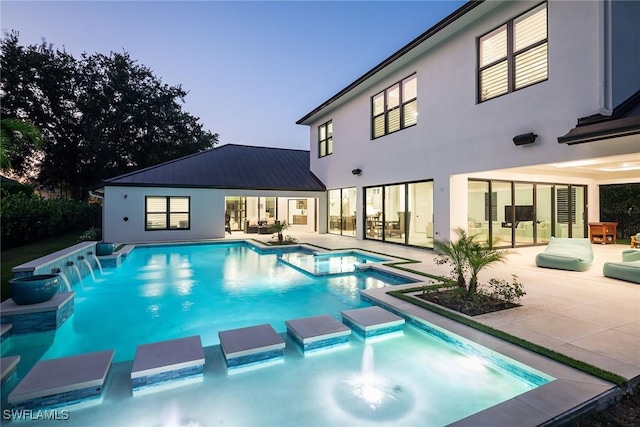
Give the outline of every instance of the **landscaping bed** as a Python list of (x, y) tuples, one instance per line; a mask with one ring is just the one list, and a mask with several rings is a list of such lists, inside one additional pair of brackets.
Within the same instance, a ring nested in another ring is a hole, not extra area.
[(444, 307), (469, 316), (475, 316), (494, 312), (520, 306), (519, 304), (501, 299), (494, 296), (482, 293), (477, 293), (470, 295), (464, 290), (447, 288), (443, 289), (441, 288), (424, 292), (415, 296), (424, 300)]
[(621, 401), (609, 407), (604, 411), (592, 414), (571, 424), (572, 427), (635, 427), (640, 426), (640, 387), (637, 387), (632, 394), (628, 394), (622, 397)]

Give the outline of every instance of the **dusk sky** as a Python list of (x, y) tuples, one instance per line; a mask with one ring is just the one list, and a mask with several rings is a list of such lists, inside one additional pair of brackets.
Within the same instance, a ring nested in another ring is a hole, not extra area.
[(164, 83), (182, 86), (188, 93), (184, 109), (200, 119), (206, 129), (219, 134), (221, 143), (309, 149), (309, 129), (295, 122), (460, 6), (465, 1), (233, 1), (4, 1), (0, 3), (2, 32), (18, 30), (21, 45), (37, 44), (44, 40), (78, 57), (83, 52), (92, 53), (129, 52), (132, 58), (151, 69)]

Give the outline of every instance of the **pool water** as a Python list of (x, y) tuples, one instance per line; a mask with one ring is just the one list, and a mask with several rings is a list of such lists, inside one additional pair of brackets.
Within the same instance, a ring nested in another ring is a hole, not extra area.
[[(103, 404), (70, 412), (70, 419), (64, 422), (65, 426), (113, 427), (119, 426), (154, 427), (181, 425), (205, 427), (219, 426), (292, 427), (360, 426), (427, 427), (443, 426), (531, 390), (537, 386), (476, 359), (410, 326), (406, 326), (403, 335), (367, 344), (352, 337), (349, 345), (304, 357), (288, 339), (283, 362), (227, 374), (219, 348), (207, 349), (204, 377), (202, 382), (131, 398), (128, 376), (130, 364), (115, 364), (110, 375), (115, 379), (107, 388)], [(368, 373), (372, 374), (380, 394), (362, 400), (361, 378)], [(19, 423), (30, 426), (47, 426), (41, 421)], [(365, 361), (368, 345), (372, 359)]]
[(269, 323), (279, 332), (286, 332), (285, 320), (325, 314), (340, 318), (340, 311), (370, 305), (360, 300), (359, 290), (411, 282), (401, 277), (373, 272), (353, 272), (349, 275), (314, 277), (292, 268), (278, 259), (285, 255), (310, 255), (289, 250), (260, 251), (249, 245), (237, 244), (205, 244), (137, 247), (120, 267), (108, 270), (94, 282), (89, 275), (72, 289), (76, 292), (74, 315), (55, 332), (14, 336), (6, 355), (20, 352), (23, 359), (47, 359), (115, 348), (115, 361), (133, 360), (137, 345), (192, 335), (200, 335), (204, 346), (219, 344), (218, 331)]
[[(137, 247), (121, 266), (76, 286), (75, 313), (55, 332), (10, 337), (10, 345), (3, 344), (3, 355), (21, 354), (17, 382), (37, 360), (106, 349), (116, 349), (115, 362), (100, 405), (73, 409), (65, 426), (110, 426), (117, 425), (156, 426), (170, 425), (305, 426), (349, 425), (444, 426), (536, 388), (554, 378), (430, 325), (405, 325), (403, 333), (366, 342), (352, 334), (348, 345), (303, 356), (287, 335), (284, 360), (272, 365), (228, 373), (218, 343), (217, 331), (268, 323), (281, 333), (286, 331), (284, 320), (326, 314), (339, 318), (342, 310), (369, 305), (360, 299), (358, 290), (404, 283), (403, 277), (366, 271), (316, 277), (292, 267), (280, 259), (292, 250), (265, 253), (248, 244), (201, 245)], [(204, 377), (201, 382), (131, 398), (130, 369), (137, 344), (199, 334), (205, 347)], [(49, 425), (40, 421), (24, 425)], [(2, 390), (4, 408), (7, 390)]]
[(348, 252), (308, 254), (304, 253), (285, 253), (280, 256), (281, 260), (291, 266), (315, 276), (340, 274), (349, 273), (356, 271), (359, 264), (382, 262), (385, 258), (375, 257), (353, 251)]

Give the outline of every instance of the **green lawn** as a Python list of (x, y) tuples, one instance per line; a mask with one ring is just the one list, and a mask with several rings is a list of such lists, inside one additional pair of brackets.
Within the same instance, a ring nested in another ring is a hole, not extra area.
[(8, 292), (8, 280), (13, 277), (12, 270), (13, 267), (52, 253), (78, 243), (78, 237), (83, 233), (80, 231), (45, 239), (38, 242), (2, 251), (0, 260), (1, 270), (0, 276), (1, 284), (1, 300), (3, 301), (9, 297)]

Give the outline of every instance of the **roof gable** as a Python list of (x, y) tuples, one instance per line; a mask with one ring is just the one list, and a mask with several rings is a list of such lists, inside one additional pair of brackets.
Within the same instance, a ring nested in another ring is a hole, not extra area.
[(325, 191), (325, 186), (310, 170), (310, 151), (226, 144), (222, 146), (105, 180), (103, 185), (181, 187), (271, 190)]

